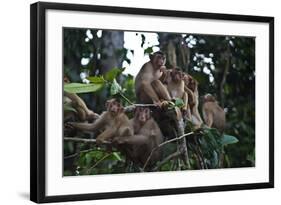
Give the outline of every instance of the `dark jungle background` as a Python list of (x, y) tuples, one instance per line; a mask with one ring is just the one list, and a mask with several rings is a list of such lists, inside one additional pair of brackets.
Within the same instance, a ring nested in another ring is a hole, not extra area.
[[(72, 88), (78, 90), (78, 94), (86, 103), (89, 108), (99, 114), (104, 110), (104, 103), (112, 94), (112, 85), (99, 83), (99, 76), (107, 76), (107, 78), (116, 79), (115, 85), (130, 101), (135, 102), (134, 83), (134, 77), (143, 64), (148, 61), (148, 54), (160, 50), (167, 55), (167, 68), (176, 63), (183, 71), (193, 76), (199, 83), (199, 96), (209, 93), (215, 95), (220, 105), (225, 110), (227, 123), (225, 133), (236, 138), (234, 142), (225, 143), (224, 150), (224, 168), (233, 167), (248, 167), (255, 166), (255, 38), (249, 37), (206, 35), (189, 34), (130, 32), (90, 29), (65, 28), (63, 35), (64, 73), (72, 83), (82, 83), (80, 76), (81, 72), (97, 77), (93, 82), (91, 88)], [(103, 174), (112, 173), (135, 172), (134, 168), (130, 170), (124, 166), (124, 156), (117, 152), (109, 154), (91, 144), (64, 141), (64, 175)], [(211, 136), (203, 147), (205, 159), (210, 168), (217, 168), (214, 162), (217, 160), (215, 137)], [(94, 137), (89, 133), (77, 133), (78, 137), (89, 138)], [(168, 163), (161, 170), (172, 170), (172, 164)], [(70, 110), (64, 106), (65, 112)], [(201, 104), (198, 109), (201, 113)], [(196, 164), (191, 161), (191, 165)]]

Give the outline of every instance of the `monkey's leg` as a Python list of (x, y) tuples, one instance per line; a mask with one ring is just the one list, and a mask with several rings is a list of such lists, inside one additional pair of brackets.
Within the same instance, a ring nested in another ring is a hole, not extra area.
[(155, 80), (153, 81), (152, 81), (151, 85), (154, 90), (159, 98), (160, 99), (168, 101), (172, 100), (171, 99), (170, 95), (166, 87), (162, 84), (160, 80)]
[(82, 99), (77, 94), (73, 93), (64, 92), (64, 95), (68, 97), (72, 100), (75, 105), (75, 106), (78, 110), (79, 115), (80, 113), (80, 117), (83, 121), (87, 119), (87, 118), (92, 119), (97, 119), (99, 115), (95, 113), (91, 110), (90, 110)]
[[(152, 102), (156, 104), (160, 102), (160, 100), (158, 96), (151, 85), (152, 84), (147, 83), (143, 83), (141, 86), (141, 87), (143, 91), (152, 101)], [(140, 103), (144, 103), (146, 102), (142, 102)]]

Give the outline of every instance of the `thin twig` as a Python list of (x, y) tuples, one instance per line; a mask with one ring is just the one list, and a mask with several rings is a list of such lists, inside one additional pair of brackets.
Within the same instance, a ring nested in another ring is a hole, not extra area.
[(96, 143), (96, 139), (90, 139), (76, 138), (77, 137), (73, 138), (69, 137), (64, 137), (64, 140), (67, 141), (77, 142), (88, 143)]
[(136, 107), (157, 107), (157, 105), (153, 104), (134, 104), (124, 107), (124, 111), (128, 113), (129, 112), (133, 112), (134, 111)]
[(64, 159), (66, 159), (70, 158), (75, 157), (81, 153), (89, 152), (97, 149), (95, 148), (91, 148), (93, 149), (89, 149), (80, 151), (77, 153), (72, 154), (64, 157)]
[(95, 163), (94, 165), (87, 170), (88, 175), (92, 169), (96, 167), (99, 163), (111, 155), (113, 154), (111, 153), (110, 153), (106, 155)]
[(126, 100), (129, 104), (133, 105), (133, 103), (125, 96), (120, 92), (117, 93), (120, 94), (121, 97)]
[(154, 168), (153, 167), (153, 171), (157, 171), (158, 170), (166, 163), (172, 159), (177, 157), (182, 154), (178, 151), (177, 151), (173, 153), (168, 156), (164, 159)]
[(143, 167), (143, 169), (144, 171), (153, 154), (156, 150), (165, 145), (172, 142), (177, 141), (181, 139), (190, 135), (194, 134), (194, 132), (192, 132), (182, 135), (179, 137), (174, 138), (170, 140), (164, 142), (158, 145), (157, 147), (153, 148)]

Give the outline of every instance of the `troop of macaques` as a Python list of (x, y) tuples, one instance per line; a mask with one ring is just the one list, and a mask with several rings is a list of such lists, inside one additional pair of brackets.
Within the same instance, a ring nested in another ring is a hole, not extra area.
[[(158, 122), (164, 134), (167, 135), (162, 128), (161, 119), (155, 118), (157, 122), (153, 119), (149, 107), (139, 106), (135, 108), (134, 116), (130, 121), (124, 112), (124, 108), (118, 100), (114, 98), (106, 101), (106, 111), (99, 116), (88, 109), (85, 103), (75, 94), (70, 94), (66, 93), (66, 96), (78, 103), (76, 106), (85, 112), (84, 118), (92, 117), (96, 120), (92, 123), (78, 122), (69, 122), (68, 125), (81, 130), (97, 132), (101, 132), (96, 138), (97, 145), (106, 144), (110, 144), (114, 146), (127, 156), (126, 157), (135, 163), (143, 166), (146, 164), (149, 168), (161, 159), (161, 149), (155, 149), (163, 142), (164, 137), (158, 125)], [(199, 103), (198, 82), (191, 76), (183, 72), (178, 68), (166, 69), (165, 64), (166, 59), (164, 54), (159, 51), (150, 55), (150, 61), (144, 64), (137, 75), (135, 81), (135, 90), (137, 99), (137, 103), (148, 104), (152, 103), (157, 105), (157, 109), (161, 108), (168, 101), (179, 98), (183, 100), (184, 104), (181, 109), (174, 109), (178, 112), (176, 116), (180, 116), (175, 120), (180, 121), (184, 115), (194, 124), (195, 128), (199, 128), (203, 123), (198, 110)], [(202, 111), (204, 120), (207, 126), (216, 128), (222, 133), (225, 126), (225, 113), (212, 95), (208, 94), (204, 96)], [(149, 157), (149, 164), (146, 163)], [(152, 156), (150, 156), (153, 150)]]
[(218, 105), (218, 103), (214, 97), (210, 94), (206, 94), (203, 98), (203, 104), (202, 109), (203, 117), (205, 122), (208, 127), (212, 127), (217, 129), (221, 132), (223, 132), (225, 127), (225, 113), (223, 109)]
[(137, 99), (137, 103), (153, 103), (160, 106), (166, 101), (170, 101), (172, 99), (171, 98), (166, 88), (160, 80), (159, 80), (161, 77), (165, 68), (166, 57), (165, 56), (162, 52), (158, 51), (153, 54), (150, 54), (150, 61), (144, 64), (138, 73), (135, 79), (135, 90)]
[(130, 122), (128, 118), (125, 114), (122, 106), (120, 102), (119, 102), (115, 99), (111, 99), (107, 101), (105, 106), (107, 111), (103, 112), (100, 116), (95, 122), (91, 123), (83, 123), (69, 122), (68, 124), (73, 127), (82, 130), (96, 132), (94, 131), (99, 131), (103, 130), (101, 134), (99, 134), (96, 138), (96, 142), (98, 145), (103, 144), (111, 144), (111, 143), (115, 137), (124, 137), (133, 136), (133, 129)]
[[(134, 130), (134, 135), (129, 137), (123, 138), (116, 138), (115, 141), (120, 148), (130, 160), (139, 165), (144, 166), (153, 149), (157, 147), (161, 143), (163, 142), (163, 136), (161, 131), (158, 125), (152, 117), (150, 112), (151, 112), (149, 108), (145, 107), (136, 107), (134, 117), (130, 121)], [(154, 151), (150, 159), (147, 167), (154, 165), (161, 157), (161, 149)]]

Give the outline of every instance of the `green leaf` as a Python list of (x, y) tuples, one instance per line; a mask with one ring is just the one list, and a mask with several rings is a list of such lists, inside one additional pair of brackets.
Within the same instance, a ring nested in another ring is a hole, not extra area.
[(175, 106), (181, 108), (184, 104), (183, 100), (179, 98), (176, 98), (175, 101)]
[(153, 52), (153, 47), (149, 47), (144, 50), (144, 54), (149, 54)]
[(125, 70), (125, 68), (119, 69), (121, 68), (114, 68), (112, 69), (105, 74), (105, 80), (112, 82), (113, 80)]
[(64, 91), (71, 93), (82, 93), (95, 92), (102, 88), (103, 86), (103, 84), (90, 84), (74, 83), (69, 83), (64, 85)]
[(120, 92), (122, 91), (122, 87), (118, 84), (116, 80), (114, 79), (111, 85), (110, 92), (111, 95), (115, 95)]
[(87, 78), (91, 83), (98, 84), (102, 84), (106, 82), (104, 78), (102, 77), (104, 76), (91, 76)]
[(91, 163), (92, 159), (92, 158), (91, 154), (87, 153), (85, 156), (86, 160), (86, 164), (89, 165)]
[(121, 161), (122, 160), (120, 156), (117, 152), (113, 152), (113, 156), (119, 161)]
[(224, 134), (222, 138), (222, 145), (234, 144), (235, 143), (239, 142), (239, 141), (236, 137), (229, 135)]

